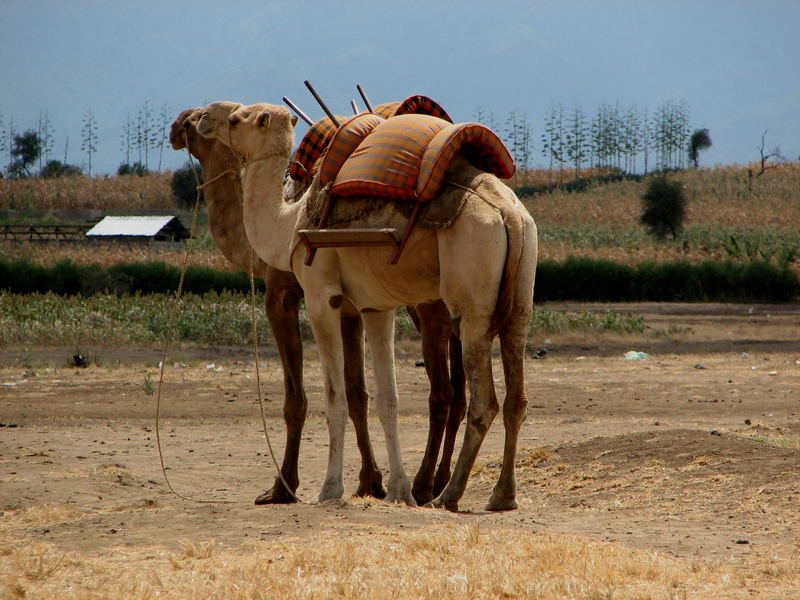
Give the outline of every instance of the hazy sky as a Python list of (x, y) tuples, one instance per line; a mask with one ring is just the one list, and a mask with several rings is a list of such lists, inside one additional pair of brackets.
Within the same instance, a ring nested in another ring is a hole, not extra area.
[[(157, 113), (166, 105), (170, 123), (181, 110), (217, 100), (278, 103), (287, 94), (316, 119), (323, 115), (302, 84), (308, 78), (335, 111), (346, 114), (359, 82), (375, 104), (419, 93), (435, 98), (458, 121), (474, 120), (479, 105), (501, 124), (513, 109), (526, 115), (535, 133), (534, 162), (544, 164), (539, 140), (547, 107), (560, 102), (567, 108), (580, 106), (590, 117), (602, 102), (652, 109), (665, 100), (686, 101), (692, 128), (708, 127), (714, 146), (700, 157), (703, 165), (756, 161), (762, 133), (766, 130), (768, 148), (779, 144), (786, 158), (797, 161), (800, 154), (800, 3), (794, 0), (500, 1), (415, 1), (391, 2), (305, 1), (216, 2), (200, 1), (0, 0), (0, 114), (6, 126), (11, 119), (17, 132), (36, 128), (40, 113), (47, 112), (56, 132), (54, 157), (62, 161), (68, 137), (68, 163), (86, 163), (81, 148), (81, 120), (90, 109), (98, 122), (100, 143), (93, 160), (93, 173), (112, 173), (124, 159), (119, 140), (127, 116), (134, 118), (146, 100)], [(186, 161), (186, 155), (165, 147), (162, 167), (174, 168)], [(148, 166), (155, 169), (159, 158), (151, 153)]]

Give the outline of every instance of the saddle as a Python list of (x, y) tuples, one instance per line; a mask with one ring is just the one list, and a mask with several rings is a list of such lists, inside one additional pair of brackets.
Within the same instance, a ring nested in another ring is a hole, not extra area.
[[(328, 147), (337, 130), (336, 126), (329, 117), (324, 117), (313, 124), (303, 137), (293, 157), (289, 170), (289, 177), (296, 182), (303, 182), (307, 177), (312, 176), (317, 172), (317, 162)], [(414, 95), (401, 102), (391, 102), (378, 105), (374, 107), (373, 112), (384, 119), (403, 114), (425, 114), (438, 117), (452, 123), (452, 119), (440, 105), (430, 98), (419, 95)], [(346, 121), (347, 117), (337, 115), (337, 121), (341, 122)]]
[[(315, 123), (303, 139), (290, 168), (290, 176), (299, 180), (315, 175), (313, 186), (323, 205), (316, 224), (319, 229), (298, 231), (308, 250), (305, 264), (311, 264), (316, 248), (347, 245), (393, 245), (397, 248), (389, 263), (396, 264), (423, 207), (439, 196), (445, 183), (448, 170), (456, 157), (461, 156), (479, 170), (506, 179), (516, 171), (513, 159), (500, 138), (488, 128), (476, 123), (454, 124), (437, 103), (423, 96), (413, 96), (402, 102), (378, 105), (373, 113), (362, 113), (341, 121), (338, 130), (328, 118)], [(327, 229), (333, 206), (352, 199), (363, 208), (364, 198), (379, 199), (412, 206), (404, 234), (399, 238), (396, 230), (384, 229), (355, 230)], [(309, 214), (318, 213), (319, 207), (310, 206)], [(457, 210), (463, 205), (464, 195), (462, 191)], [(459, 184), (458, 188), (470, 189)]]

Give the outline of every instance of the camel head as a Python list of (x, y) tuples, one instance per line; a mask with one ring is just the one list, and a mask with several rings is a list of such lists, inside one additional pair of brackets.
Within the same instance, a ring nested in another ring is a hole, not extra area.
[(229, 102), (215, 102), (204, 108), (195, 128), (202, 136), (215, 139), (227, 145), (245, 160), (274, 156), (289, 159), (294, 143), (294, 129), (297, 119), (285, 107), (263, 103), (246, 106)]
[(181, 112), (172, 124), (170, 129), (169, 138), (170, 143), (175, 150), (181, 150), (186, 148), (188, 139), (190, 150), (192, 150), (193, 142), (199, 138), (195, 129), (196, 120), (199, 119), (199, 114), (194, 121), (192, 117), (203, 109), (188, 109)]

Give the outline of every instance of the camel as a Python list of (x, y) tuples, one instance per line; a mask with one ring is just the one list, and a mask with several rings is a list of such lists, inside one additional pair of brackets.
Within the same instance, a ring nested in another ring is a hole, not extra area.
[[(203, 167), (207, 183), (204, 187), (211, 234), (224, 256), (236, 267), (248, 271), (252, 262), (254, 273), (267, 281), (266, 312), (275, 336), (283, 367), (285, 392), (284, 417), (287, 429), (286, 447), (281, 472), (291, 490), (287, 490), (278, 476), (271, 488), (256, 498), (255, 504), (285, 503), (294, 501), (293, 495), (299, 485), (298, 466), (300, 439), (307, 412), (307, 403), (302, 378), (303, 351), (299, 325), (299, 305), (304, 293), (293, 273), (272, 268), (251, 253), (252, 248), (247, 241), (242, 218), (242, 194), (238, 160), (225, 144), (199, 136), (194, 126), (202, 109), (189, 109), (180, 113), (170, 129), (170, 142), (175, 150), (187, 148)], [(444, 304), (437, 302), (407, 308), (421, 334), (425, 367), (431, 384), (429, 437), (422, 463), (414, 480), (413, 494), (418, 503), (428, 502), (443, 489), (450, 476), (450, 465), (457, 431), (467, 409), (458, 342), (450, 337), (451, 323)], [(349, 413), (354, 425), (362, 460), (357, 496), (369, 495), (381, 498), (386, 494), (370, 443), (367, 424), (368, 398), (364, 380), (363, 329), (358, 312), (342, 315), (342, 334), (345, 340), (347, 396)], [(443, 459), (436, 471), (436, 460), (444, 436)], [(452, 381), (448, 367), (448, 355), (453, 363)]]
[[(295, 118), (283, 107), (262, 103), (248, 106), (220, 101), (206, 106), (196, 126), (198, 133), (228, 145), (243, 162), (242, 180), (245, 228), (249, 242), (262, 260), (278, 269), (293, 271), (305, 293), (307, 311), (322, 363), (330, 444), (327, 469), (319, 501), (343, 497), (343, 451), (346, 417), (344, 346), (339, 323), (342, 307), (349, 301), (361, 314), (372, 355), (376, 389), (376, 407), (384, 431), (389, 462), (386, 500), (416, 505), (403, 465), (397, 423), (399, 399), (396, 384), (393, 341), (395, 308), (441, 299), (448, 309), (461, 343), (470, 396), (464, 440), (450, 480), (432, 505), (456, 511), (487, 430), (499, 411), (493, 380), (490, 350), (493, 338), (499, 335), (506, 386), (503, 408), (505, 439), (501, 473), (486, 506), (487, 510), (517, 509), (515, 461), (519, 430), (527, 409), (523, 367), (524, 351), (530, 321), (537, 252), (536, 224), (510, 189), (493, 176), (480, 172), (461, 157), (452, 164), (448, 175), (469, 178), (474, 193), (469, 193), (463, 210), (450, 227), (437, 230), (414, 229), (399, 263), (388, 266), (386, 248), (322, 248), (311, 265), (305, 265), (297, 233), (305, 224), (306, 201), (314, 185), (293, 205), (283, 201), (283, 174), (294, 143)], [(389, 202), (381, 210), (384, 226), (402, 229), (407, 219)]]
[[(299, 321), (299, 305), (304, 293), (292, 271), (274, 269), (256, 256), (252, 256), (254, 275), (264, 278), (267, 286), (266, 312), (279, 352), (284, 375), (284, 419), (287, 430), (286, 446), (280, 472), (291, 490), (277, 477), (272, 487), (257, 497), (254, 504), (291, 503), (299, 484), (298, 466), (300, 442), (308, 405), (303, 384), (303, 352)], [(242, 193), (239, 175), (239, 161), (225, 144), (198, 135), (192, 122), (192, 116), (198, 109), (184, 110), (173, 123), (170, 132), (170, 142), (175, 150), (187, 148), (202, 165), (207, 183), (204, 188), (211, 234), (225, 257), (238, 268), (249, 272), (251, 247), (247, 241), (242, 218)], [(355, 314), (342, 314), (341, 325), (342, 335), (347, 341), (347, 392), (349, 415), (354, 424), (362, 462), (356, 495), (383, 498), (386, 494), (370, 441), (367, 418), (368, 397), (364, 378), (363, 329), (359, 315)]]

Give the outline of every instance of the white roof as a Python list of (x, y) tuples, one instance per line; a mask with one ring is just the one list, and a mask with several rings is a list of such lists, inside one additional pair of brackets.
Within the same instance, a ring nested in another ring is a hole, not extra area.
[(85, 236), (146, 236), (150, 237), (154, 236), (172, 220), (175, 216), (106, 216), (87, 232)]

